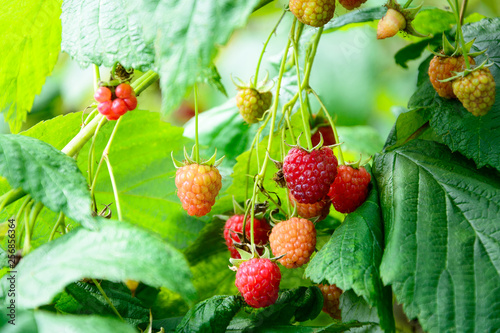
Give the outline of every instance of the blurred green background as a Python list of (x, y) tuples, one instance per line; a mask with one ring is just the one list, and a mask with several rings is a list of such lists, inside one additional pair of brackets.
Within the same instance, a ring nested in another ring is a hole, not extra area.
[[(406, 38), (400, 33), (396, 37), (380, 41), (376, 39), (376, 21), (368, 24), (350, 25), (343, 29), (324, 35), (321, 40), (311, 76), (311, 86), (319, 93), (330, 112), (338, 115), (338, 125), (343, 126), (366, 125), (373, 126), (384, 140), (398, 114), (403, 110), (415, 87), (419, 61), (411, 61), (407, 70), (395, 64), (394, 55), (399, 49), (412, 42), (412, 38)], [(82, 68), (62, 52), (53, 73), (47, 80), (40, 95), (36, 97), (32, 110), (22, 130), (30, 128), (38, 122), (62, 114), (83, 110), (93, 102), (93, 72), (91, 68)], [(229, 96), (233, 97), (237, 92), (231, 80), (231, 76), (247, 81), (255, 74), (255, 67), (264, 42), (281, 14), (287, 1), (281, 0), (272, 2), (252, 15), (246, 27), (237, 31), (226, 46), (222, 47), (215, 61)], [(282, 22), (267, 48), (263, 63), (279, 54), (285, 45), (292, 15), (288, 14)], [(202, 111), (224, 103), (228, 98), (209, 85), (201, 85), (200, 90), (200, 107)], [(497, 0), (477, 1), (469, 1), (466, 15), (475, 12), (487, 17), (500, 16), (500, 4)], [(161, 103), (159, 87), (155, 85), (144, 92), (139, 99), (139, 109), (146, 109), (159, 112)], [(186, 100), (175, 113), (169, 116), (166, 120), (180, 126), (194, 114), (192, 96), (186, 96)], [(424, 1), (423, 6), (435, 6), (442, 9), (447, 9), (447, 1)], [(384, 5), (384, 1), (369, 0), (360, 8)], [(8, 133), (9, 129), (0, 116), (0, 132)], [(262, 66), (260, 74), (262, 78), (267, 70), (273, 76), (273, 69)], [(341, 16), (346, 12), (341, 6), (337, 6), (335, 16)], [(109, 68), (101, 68), (101, 78), (108, 78)]]

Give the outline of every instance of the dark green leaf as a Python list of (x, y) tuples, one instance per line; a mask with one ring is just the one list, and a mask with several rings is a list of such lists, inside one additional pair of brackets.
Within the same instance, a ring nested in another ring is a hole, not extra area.
[(17, 135), (1, 135), (0, 140), (0, 174), (7, 178), (12, 188), (21, 188), (27, 193), (53, 211), (58, 212), (63, 211), (66, 216), (88, 227), (96, 226), (91, 216), (90, 203), (90, 194), (85, 180), (73, 159), (46, 143), (29, 137)]
[[(135, 327), (140, 324), (149, 322), (149, 308), (144, 305), (137, 297), (132, 297), (130, 290), (122, 283), (114, 283), (107, 281), (102, 281), (101, 286), (106, 295), (123, 319), (129, 324)], [(73, 312), (70, 308), (66, 308), (66, 313), (81, 314), (91, 314), (115, 316), (115, 313), (97, 287), (92, 283), (76, 282), (67, 286), (66, 290), (82, 307)]]
[(434, 332), (450, 331), (459, 328), (459, 332), (488, 332), (500, 327), (500, 317), (492, 314), (500, 309), (499, 289), (500, 283), (500, 224), (500, 177), (497, 171), (483, 169), (478, 172), (472, 163), (459, 154), (452, 154), (447, 147), (433, 142), (415, 140), (395, 150), (375, 157), (374, 173), (380, 188), (386, 245), (380, 269), (383, 282), (391, 285), (398, 301), (404, 305), (405, 312), (411, 319), (417, 316), (425, 331)]
[(378, 192), (375, 182), (372, 180), (370, 193), (365, 203), (354, 212), (349, 214), (341, 226), (337, 228), (327, 244), (319, 251), (309, 264), (306, 270), (306, 276), (316, 283), (322, 283), (326, 281), (330, 284), (335, 284), (341, 289), (345, 291), (353, 289), (357, 295), (362, 296), (372, 307), (377, 307), (382, 327), (388, 332), (395, 331), (392, 313), (392, 299), (390, 290), (385, 290), (380, 279), (379, 268), (383, 251), (383, 239), (381, 213), (378, 198)]
[(354, 23), (359, 23), (377, 20), (381, 19), (385, 14), (387, 12), (387, 8), (382, 6), (374, 7), (364, 8), (357, 10), (352, 11), (340, 16), (336, 17), (324, 26), (324, 32), (331, 32), (346, 25)]
[(189, 0), (182, 1), (170, 0), (140, 0), (138, 1), (127, 1), (130, 11), (139, 15), (148, 42), (154, 43), (156, 52), (156, 66), (161, 78), (160, 83), (163, 94), (163, 100), (162, 107), (163, 113), (168, 113), (176, 109), (188, 90), (201, 76), (206, 75), (205, 68), (209, 67), (217, 51), (217, 45), (225, 45), (234, 29), (243, 26), (257, 4), (258, 0), (231, 0), (211, 1)]
[(289, 290), (282, 290), (276, 303), (268, 307), (254, 311), (250, 317), (250, 322), (247, 323), (247, 329), (264, 328), (268, 328), (281, 325), (288, 325), (293, 321), (304, 321), (316, 318), (321, 311), (323, 304), (323, 297), (321, 291), (315, 286), (309, 287), (299, 287)]
[(0, 42), (0, 48), (2, 55), (0, 63), (0, 110), (3, 114), (4, 118), (9, 124), (12, 132), (18, 132), (26, 118), (28, 112), (32, 107), (35, 95), (39, 94), (45, 81), (46, 77), (50, 75), (57, 61), (59, 53), (61, 40), (61, 24), (59, 18), (61, 11), (61, 0), (50, 1), (36, 0), (28, 2), (20, 0), (3, 2), (0, 18), (0, 28), (2, 35)]
[(343, 293), (340, 298), (340, 306), (342, 313), (342, 321), (358, 321), (366, 324), (365, 326), (351, 329), (349, 332), (356, 333), (379, 333), (383, 332), (382, 328), (379, 325), (380, 318), (379, 318), (376, 307), (371, 307), (364, 299), (363, 297), (357, 296), (352, 289)]
[[(500, 132), (496, 129), (500, 128), (500, 89), (497, 89), (495, 104), (486, 116), (475, 117), (464, 108), (458, 100), (449, 100), (439, 97), (432, 87), (427, 73), (430, 57), (419, 66), (419, 76), (417, 90), (411, 98), (409, 104), (409, 109), (424, 108), (429, 108), (431, 115), (430, 125), (452, 151), (457, 151), (474, 160), (479, 168), (488, 164), (500, 170)], [(476, 63), (481, 63), (487, 55), (494, 64), (490, 69), (497, 83), (497, 88), (500, 84), (500, 49), (497, 44), (500, 37), (500, 18), (482, 20), (476, 23), (465, 25), (463, 28), (465, 40), (476, 39), (471, 51), (475, 52), (484, 49), (488, 49), (485, 55), (476, 57)]]
[(388, 150), (393, 149), (402, 145), (407, 141), (414, 136), (417, 136), (421, 139), (428, 132), (433, 132), (430, 131), (427, 123), (430, 117), (429, 111), (426, 109), (416, 109), (416, 110), (405, 112), (400, 114), (397, 119), (393, 129), (389, 136), (384, 149)]
[[(98, 231), (91, 231), (81, 228), (73, 231), (55, 240), (40, 247), (25, 257), (17, 267), (18, 275), (17, 283), (19, 290), (17, 297), (17, 306), (27, 308), (31, 308), (46, 304), (69, 283), (85, 278), (94, 278), (118, 281), (123, 281), (127, 279), (141, 281), (155, 287), (164, 286), (183, 295), (186, 299), (191, 300), (195, 298), (195, 291), (191, 281), (191, 273), (183, 256), (174, 248), (155, 235), (134, 226), (121, 222), (100, 219), (100, 227)], [(2, 286), (4, 293), (7, 284), (4, 278)]]
[(101, 65), (112, 67), (115, 62), (119, 62), (126, 68), (134, 68), (144, 70), (150, 69), (154, 61), (154, 50), (152, 44), (145, 42), (142, 35), (142, 26), (138, 15), (132, 12), (127, 12), (126, 0), (113, 1), (109, 0), (65, 0), (62, 7), (62, 50), (68, 53), (83, 66), (91, 64)]
[(298, 333), (321, 333), (326, 332), (330, 333), (347, 332), (345, 331), (352, 332), (353, 328), (364, 326), (367, 323), (360, 323), (356, 321), (346, 322), (335, 322), (326, 326), (322, 327), (291, 325), (278, 325), (270, 327), (263, 327), (253, 328), (251, 320), (247, 319), (242, 319), (233, 321), (226, 332), (250, 332), (254, 333), (261, 332), (270, 333), (274, 332), (279, 333), (283, 332)]
[(430, 45), (433, 49), (441, 44), (442, 39), (442, 35), (437, 35), (431, 38), (424, 39), (414, 43), (408, 45), (398, 51), (395, 55), (395, 62), (399, 65), (404, 68), (408, 68), (407, 64), (410, 60), (414, 60), (419, 58), (422, 54), (425, 49)]
[(198, 332), (202, 333), (209, 332), (224, 332), (234, 316), (240, 309), (242, 305), (240, 298), (236, 296), (214, 296), (211, 298), (201, 302), (194, 306), (185, 316), (181, 322), (177, 327), (175, 332)]

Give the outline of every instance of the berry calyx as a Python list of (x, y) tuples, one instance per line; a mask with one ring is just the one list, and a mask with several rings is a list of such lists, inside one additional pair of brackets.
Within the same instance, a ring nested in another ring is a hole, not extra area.
[(330, 185), (334, 180), (336, 175), (338, 162), (331, 149), (323, 146), (322, 148), (313, 150), (309, 152), (301, 148), (292, 148), (288, 153), (283, 162), (283, 172), (286, 183), (296, 201), (300, 203), (310, 204), (320, 201), (327, 195)]
[(371, 177), (364, 167), (359, 167), (359, 170), (348, 165), (339, 165), (337, 175), (333, 183), (330, 188), (328, 195), (331, 199), (333, 206), (338, 212), (345, 213), (350, 213), (357, 209), (360, 205), (364, 203), (367, 198)]
[[(242, 233), (244, 214), (237, 214), (228, 219), (224, 227), (224, 235), (225, 241), (232, 258), (238, 259), (242, 258), (240, 254), (234, 246), (234, 242), (240, 242), (241, 240), (238, 234)], [(254, 240), (256, 245), (264, 246), (268, 243), (269, 239), (268, 235), (271, 229), (265, 218), (260, 219), (256, 218), (254, 220)], [(245, 227), (245, 234), (247, 239), (250, 239), (251, 224), (250, 223), (250, 217), (247, 217), (247, 221)], [(258, 250), (261, 255), (263, 250)]]
[(348, 10), (352, 10), (361, 6), (361, 4), (365, 3), (368, 0), (339, 0), (339, 2), (344, 8)]
[(341, 320), (340, 297), (343, 291), (335, 285), (320, 284), (318, 287), (323, 295), (324, 301), (322, 310), (329, 315), (334, 319)]
[(247, 304), (254, 308), (259, 308), (266, 307), (275, 303), (278, 297), (279, 287), (281, 279), (281, 273), (277, 264), (269, 259), (265, 258), (254, 258), (240, 264), (237, 270), (235, 284)]
[(404, 16), (398, 11), (392, 8), (389, 8), (385, 16), (379, 21), (377, 29), (377, 39), (383, 39), (394, 36), (401, 30), (406, 29), (406, 20)]
[(269, 91), (260, 91), (256, 89), (249, 87), (243, 87), (245, 88), (240, 88), (236, 96), (236, 103), (240, 113), (245, 121), (250, 124), (258, 122), (263, 115), (265, 111), (269, 109), (272, 101), (272, 93)]
[(483, 68), (473, 71), (469, 74), (453, 81), (452, 85), (454, 93), (461, 102), (465, 108), (475, 116), (482, 116), (488, 113), (495, 101), (496, 85), (493, 77), (489, 68)]
[(107, 101), (111, 101), (112, 95), (111, 91), (109, 88), (105, 87), (100, 87), (95, 91), (94, 96), (94, 98), (97, 102), (102, 103)]
[(295, 205), (298, 215), (307, 219), (316, 218), (315, 222), (321, 221), (327, 217), (329, 213), (330, 209), (331, 202), (328, 196), (322, 200), (312, 204), (304, 204), (297, 202), (291, 193), (289, 193), (289, 197), (291, 202), (294, 207)]
[(211, 165), (193, 164), (189, 164), (177, 169), (175, 181), (177, 189), (177, 194), (182, 204), (182, 207), (192, 216), (203, 216), (209, 213), (222, 186), (221, 176), (217, 168)]
[(316, 230), (313, 223), (307, 219), (292, 217), (291, 219), (280, 222), (274, 226), (269, 237), (270, 244), (273, 255), (277, 257), (284, 256), (277, 260), (287, 268), (297, 268), (302, 266), (308, 262), (315, 249), (316, 243)]
[[(453, 76), (455, 72), (462, 72), (465, 68), (465, 60), (463, 55), (450, 57), (435, 55), (431, 61), (429, 66), (428, 73), (431, 83), (439, 96), (447, 99), (456, 98), (451, 81), (440, 82)], [(473, 58), (469, 57), (468, 59), (470, 64), (476, 64)]]
[(129, 84), (125, 83), (122, 83), (117, 86), (115, 90), (115, 95), (119, 98), (124, 99), (132, 97), (130, 96), (135, 96), (134, 92), (132, 88)]
[(315, 27), (321, 27), (330, 21), (333, 17), (335, 9), (335, 0), (289, 0), (289, 8), (292, 13), (296, 16), (299, 21), (307, 25)]

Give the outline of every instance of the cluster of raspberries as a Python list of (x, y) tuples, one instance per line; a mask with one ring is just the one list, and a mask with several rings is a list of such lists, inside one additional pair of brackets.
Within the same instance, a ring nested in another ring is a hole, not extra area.
[(137, 106), (137, 99), (131, 86), (125, 82), (115, 87), (105, 87), (105, 86), (98, 88), (94, 94), (94, 98), (98, 103), (98, 111), (105, 116), (109, 120), (117, 120), (128, 111), (134, 110)]

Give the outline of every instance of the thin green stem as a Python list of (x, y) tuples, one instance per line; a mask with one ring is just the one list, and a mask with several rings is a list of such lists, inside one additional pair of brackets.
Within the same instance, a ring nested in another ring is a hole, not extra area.
[(30, 201), (24, 210), (24, 221), (25, 229), (24, 238), (23, 253), (22, 251), (23, 256), (24, 256), (30, 252), (31, 248), (31, 236), (30, 221), (29, 217), (33, 203), (33, 200), (30, 200)]
[(48, 242), (52, 241), (54, 237), (58, 227), (63, 223), (64, 223), (64, 219), (65, 217), (63, 212), (60, 212), (59, 216), (51, 232), (49, 237)]
[(105, 292), (102, 288), (100, 284), (97, 280), (93, 278), (92, 280), (94, 284), (95, 284), (99, 291), (106, 301), (113, 311), (117, 316), (120, 320), (124, 321), (124, 320), (115, 307)]
[[(95, 153), (95, 144), (98, 132), (106, 120), (106, 118), (102, 118), (97, 127), (93, 136), (91, 144), (89, 151), (88, 164), (88, 173), (89, 181), (88, 179), (89, 184), (93, 184), (94, 161)], [(97, 210), (97, 205), (95, 195), (91, 197), (93, 201), (94, 209), (95, 210)]]
[(300, 110), (303, 126), (304, 134), (305, 132), (307, 150), (311, 150), (313, 148), (311, 139), (311, 135), (309, 121), (309, 114), (308, 114), (303, 100), (301, 86), (302, 88), (301, 82), (299, 61), (298, 50), (298, 42), (296, 39), (293, 44), (296, 72), (299, 91), (298, 90), (300, 106)]
[(119, 62), (115, 62), (111, 70), (111, 75), (112, 79), (114, 79), (116, 70), (118, 63)]
[(115, 199), (116, 209), (117, 207), (118, 220), (121, 221), (123, 220), (122, 215), (119, 199), (119, 196), (117, 187), (112, 168), (111, 164), (108, 157), (106, 155), (105, 160), (107, 164), (109, 174), (112, 186)]
[(461, 11), (465, 11), (466, 1), (468, 0), (463, 0), (463, 5), (459, 14), (458, 11), (459, 5), (458, 0), (455, 0), (456, 8), (456, 13), (455, 11), (456, 16), (457, 26), (457, 33), (460, 39), (460, 42), (462, 46), (462, 52), (467, 70), (471, 69), (470, 63), (468, 57), (468, 52), (462, 30), (462, 18), (463, 12)]
[(199, 145), (199, 136), (198, 131), (199, 127), (199, 116), (198, 101), (197, 97), (198, 93), (197, 85), (195, 82), (194, 87), (194, 94), (195, 114), (195, 140), (194, 155), (193, 157), (196, 164), (200, 164)]
[(260, 66), (266, 49), (269, 42), (276, 30), (283, 18), (286, 13), (284, 10), (278, 21), (269, 35), (264, 45), (262, 50), (256, 67), (256, 71), (254, 79), (254, 86), (257, 87), (259, 70), (260, 70)]
[(29, 220), (30, 226), (30, 239), (32, 238), (33, 232), (35, 226), (36, 220), (44, 206), (41, 202), (37, 202), (31, 211), (30, 216), (30, 222)]
[(464, 16), (465, 12), (468, 2), (468, 0), (463, 0), (462, 5), (460, 10), (459, 19), (460, 24), (462, 25), (463, 23)]
[[(112, 133), (111, 134), (107, 144), (102, 153), (101, 159), (100, 160), (95, 174), (92, 183), (90, 191), (91, 193), (91, 197), (94, 198), (95, 196), (95, 189), (98, 176), (104, 161), (108, 164), (108, 169), (112, 183), (113, 189), (115, 193), (115, 201), (118, 197), (118, 191), (115, 192), (116, 184), (113, 184), (114, 178), (112, 171), (111, 165), (108, 160), (108, 156), (111, 145), (118, 129), (123, 117), (120, 117), (116, 123)], [(119, 205), (119, 202), (116, 202), (118, 213), (119, 218), (121, 221), (121, 213)], [(97, 203), (96, 208), (97, 210)]]
[(96, 91), (99, 87), (100, 77), (100, 73), (99, 66), (95, 65), (93, 65), (94, 69), (94, 91)]
[(19, 249), (18, 245), (21, 243), (22, 231), (23, 230), (17, 230), (19, 226), (22, 228), (23, 224), (18, 222), (21, 221), (21, 217), (24, 212), (24, 211), (28, 204), (31, 200), (31, 196), (29, 194), (22, 203), (15, 217), (16, 227), (16, 235), (19, 235), (19, 239), (16, 242), (16, 249)]
[[(324, 104), (316, 92), (311, 88), (309, 90), (311, 91), (316, 98), (323, 110), (332, 128), (334, 134), (335, 142), (338, 144), (340, 143), (338, 133), (334, 122)], [(340, 164), (343, 165), (344, 163), (344, 159), (341, 147), (340, 145), (337, 146), (339, 152), (339, 156)]]

